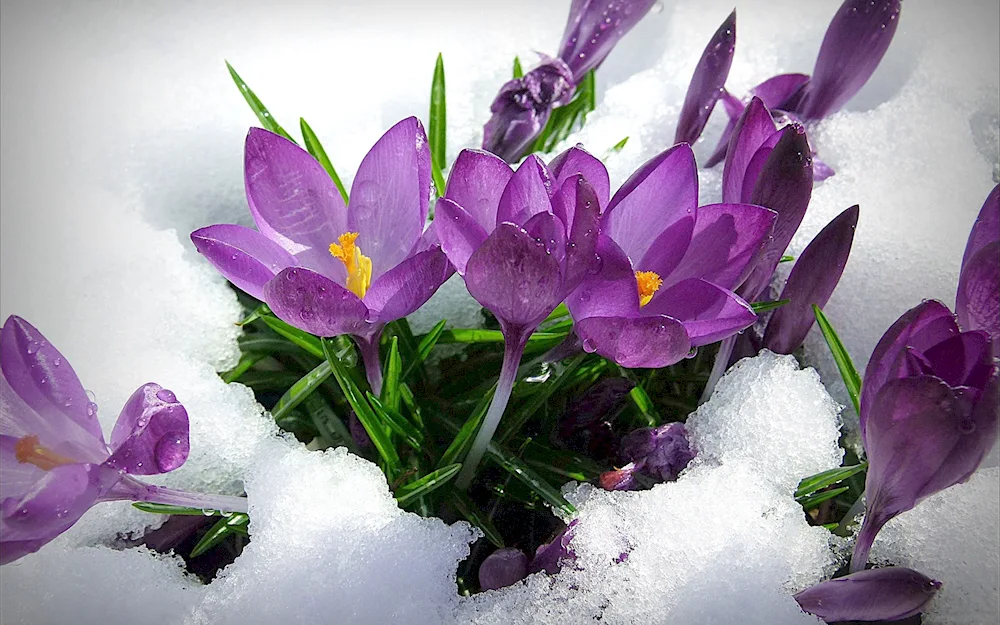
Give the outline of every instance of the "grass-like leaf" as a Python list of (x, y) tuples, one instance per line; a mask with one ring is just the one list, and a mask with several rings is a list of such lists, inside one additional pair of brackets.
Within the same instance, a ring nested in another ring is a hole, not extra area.
[(472, 524), (480, 528), (483, 532), (485, 536), (492, 544), (498, 548), (504, 548), (505, 544), (499, 531), (485, 512), (478, 508), (464, 492), (453, 490), (450, 494), (450, 498), (451, 502), (459, 512)]
[(847, 486), (825, 491), (821, 491), (805, 497), (796, 500), (802, 505), (805, 510), (813, 509), (821, 503), (834, 498), (851, 489)]
[(349, 196), (343, 184), (332, 163), (317, 136), (304, 118), (300, 118), (300, 130), (303, 137), (305, 146), (308, 152), (318, 161), (334, 182), (346, 206), (349, 202)]
[(289, 388), (282, 396), (272, 409), (271, 413), (276, 422), (280, 422), (294, 409), (321, 385), (331, 374), (331, 364), (327, 361), (323, 361)]
[(812, 308), (818, 324), (834, 359), (857, 413), (860, 414), (859, 398), (862, 384), (862, 380), (849, 354), (840, 340), (838, 335), (822, 311), (817, 305), (813, 304)]
[(318, 394), (313, 393), (307, 396), (304, 402), (305, 409), (319, 433), (332, 444), (344, 445), (352, 452), (357, 453), (357, 447), (347, 427), (334, 411), (332, 407)]
[(445, 188), (445, 182), (442, 173), (446, 166), (446, 107), (445, 74), (442, 54), (439, 53), (437, 57), (431, 87), (428, 133), (428, 137), (432, 166), (432, 174), (439, 196), (444, 194)]
[(239, 326), (244, 326), (259, 318), (263, 314), (271, 313), (269, 307), (265, 304), (261, 304), (255, 308), (247, 317), (236, 323)]
[(597, 478), (603, 470), (601, 466), (588, 458), (566, 451), (551, 448), (530, 440), (524, 447), (523, 458), (528, 465), (551, 474), (561, 479), (567, 479), (586, 482)]
[(780, 299), (782, 300), (754, 302), (749, 305), (755, 313), (765, 312), (779, 308), (789, 303), (791, 299)]
[(226, 65), (231, 76), (244, 98), (264, 128), (281, 136), (294, 143), (295, 141), (273, 117), (265, 106), (238, 74), (230, 63), (226, 60)]
[(779, 259), (779, 263), (791, 262), (795, 260), (795, 257), (791, 255), (784, 255)]
[(255, 364), (267, 356), (267, 353), (253, 352), (242, 354), (239, 363), (232, 369), (220, 374), (221, 379), (228, 384), (236, 381)]
[(324, 349), (321, 340), (315, 336), (298, 329), (271, 315), (262, 315), (259, 319), (274, 331), (300, 347), (312, 355), (318, 358), (324, 358)]
[(190, 557), (197, 557), (214, 547), (231, 534), (237, 533), (245, 535), (248, 534), (247, 527), (249, 520), (248, 514), (242, 513), (235, 513), (230, 516), (221, 518), (202, 538), (191, 551)]
[(448, 320), (441, 320), (425, 335), (423, 335), (414, 353), (402, 374), (401, 379), (408, 380), (413, 373), (421, 368), (423, 363), (430, 354), (433, 348), (438, 342)]
[(577, 87), (573, 98), (567, 105), (553, 110), (546, 125), (532, 146), (531, 151), (536, 152), (551, 152), (556, 146), (573, 132), (584, 125), (587, 115), (596, 108), (596, 84), (593, 69), (586, 74)]
[(532, 396), (531, 400), (503, 420), (504, 428), (500, 434), (495, 437), (500, 445), (508, 443), (551, 397), (557, 391), (564, 387), (567, 380), (571, 379), (587, 354), (581, 353), (573, 358), (567, 365), (561, 366), (559, 371), (542, 385), (540, 390)]
[(538, 495), (545, 502), (567, 515), (573, 515), (576, 511), (575, 507), (563, 497), (559, 491), (538, 474), (523, 461), (491, 442), (487, 448), (486, 456), (496, 463)]
[(655, 427), (659, 422), (659, 418), (655, 406), (646, 391), (641, 386), (637, 385), (629, 392), (630, 399), (635, 406), (640, 416), (645, 422), (648, 427)]
[(794, 494), (795, 498), (800, 498), (847, 479), (856, 474), (867, 469), (868, 463), (863, 462), (859, 464), (847, 467), (840, 467), (819, 473), (803, 479), (798, 486)]
[[(442, 331), (437, 341), (442, 344), (463, 343), (504, 343), (504, 338), (502, 332), (498, 330), (478, 329), (454, 329)], [(536, 332), (529, 336), (528, 344), (544, 342), (558, 341), (564, 339), (568, 332), (547, 332)]]
[(398, 412), (390, 409), (375, 396), (368, 392), (366, 396), (374, 411), (379, 418), (394, 432), (401, 436), (406, 443), (416, 451), (421, 451), (424, 437), (423, 433)]
[(402, 366), (399, 348), (399, 340), (397, 336), (391, 337), (389, 353), (384, 369), (384, 378), (381, 396), (381, 401), (388, 410), (398, 412), (400, 408), (400, 387), (402, 371)]
[(524, 73), (519, 57), (516, 56), (513, 62), (513, 69), (512, 73), (513, 79), (518, 79), (523, 77)]
[(419, 498), (443, 486), (453, 478), (461, 468), (461, 464), (455, 463), (436, 470), (415, 481), (405, 484), (397, 489), (394, 496), (401, 507), (405, 507), (414, 502)]
[(465, 454), (479, 428), (491, 401), (496, 388), (496, 383), (492, 388), (482, 397), (463, 426), (457, 430), (457, 434), (438, 462), (438, 468), (460, 460)]
[(221, 515), (221, 511), (213, 510), (207, 510), (164, 504), (148, 502), (132, 502), (133, 507), (146, 512), (160, 514), (194, 516), (216, 516)]

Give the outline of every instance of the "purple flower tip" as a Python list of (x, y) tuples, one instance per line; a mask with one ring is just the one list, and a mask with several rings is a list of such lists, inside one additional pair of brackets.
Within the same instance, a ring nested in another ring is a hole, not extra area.
[(721, 25), (706, 47), (697, 65), (686, 95), (679, 119), (674, 142), (693, 144), (700, 136), (718, 100), (722, 97), (734, 55), (736, 38), (736, 11), (734, 10)]
[(599, 66), (621, 38), (639, 22), (653, 6), (656, 0), (574, 0), (571, 5), (570, 12), (560, 49), (560, 56), (571, 68), (577, 82), (586, 72)]
[(920, 613), (941, 587), (941, 583), (913, 570), (901, 566), (865, 570), (822, 582), (798, 593), (794, 597), (804, 611), (819, 617), (828, 622), (841, 621), (894, 621), (906, 618)]
[(621, 458), (635, 464), (642, 473), (660, 482), (674, 481), (696, 455), (689, 442), (686, 429), (683, 423), (675, 422), (655, 428), (640, 428), (625, 436), (621, 445)]
[(541, 571), (554, 575), (560, 571), (564, 563), (574, 561), (577, 556), (570, 545), (574, 535), (575, 528), (578, 522), (575, 518), (548, 543), (542, 545), (537, 548), (529, 567), (529, 573), (535, 573)]
[(495, 551), (484, 560), (480, 566), (478, 575), (481, 588), (485, 590), (494, 590), (510, 586), (524, 579), (528, 573), (528, 557), (522, 550), (515, 548), (502, 548)]

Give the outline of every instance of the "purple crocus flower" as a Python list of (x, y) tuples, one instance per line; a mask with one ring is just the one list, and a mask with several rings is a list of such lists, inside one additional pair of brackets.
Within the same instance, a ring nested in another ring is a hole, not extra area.
[(866, 368), (860, 401), (860, 429), (869, 464), (866, 481), (866, 514), (852, 556), (851, 571), (863, 570), (876, 535), (886, 522), (937, 492), (970, 478), (997, 439), (1000, 379), (989, 334), (983, 330), (961, 331), (951, 311), (938, 301), (925, 301), (899, 318), (879, 341)]
[(960, 326), (967, 330), (983, 330), (991, 334), (995, 354), (1000, 354), (1000, 184), (992, 190), (987, 198), (971, 231), (963, 257), (957, 295), (955, 312)]
[(896, 621), (921, 613), (943, 584), (916, 571), (902, 567), (886, 567), (860, 571), (819, 583), (794, 595), (802, 610), (819, 617), (828, 622), (851, 621)]
[(576, 561), (576, 554), (571, 546), (578, 520), (574, 519), (549, 542), (539, 546), (529, 566), (529, 574), (543, 571), (550, 575), (558, 573), (566, 562)]
[(725, 92), (724, 86), (730, 70), (735, 49), (736, 33), (736, 11), (734, 10), (718, 29), (706, 47), (697, 65), (686, 95), (679, 119), (674, 142), (693, 144), (700, 136), (717, 102)]
[[(725, 158), (731, 135), (745, 102), (755, 96), (780, 118), (808, 121), (821, 119), (836, 112), (861, 89), (874, 72), (888, 48), (898, 25), (901, 0), (845, 0), (828, 27), (811, 76), (803, 74), (783, 74), (772, 77), (754, 87), (743, 101), (722, 89), (722, 101), (730, 120), (714, 153), (706, 163), (709, 168)], [(697, 113), (682, 114), (678, 129), (678, 137), (683, 131), (685, 140), (693, 142), (698, 136), (719, 97), (717, 89), (722, 88), (728, 75), (732, 52), (723, 42), (724, 24), (712, 39), (706, 52), (715, 48), (715, 62), (700, 62), (691, 83), (686, 100), (699, 103)], [(824, 166), (814, 170), (818, 180), (832, 175), (833, 171)], [(696, 118), (705, 118), (699, 125), (689, 123)], [(732, 29), (735, 33), (735, 16), (730, 16)]]
[(640, 487), (634, 476), (637, 472), (657, 482), (675, 481), (680, 473), (695, 456), (695, 452), (691, 447), (684, 424), (675, 422), (655, 428), (640, 428), (626, 435), (622, 441), (620, 455), (628, 464), (617, 470), (603, 473), (600, 477), (600, 485), (607, 490), (635, 490)]
[(452, 273), (448, 261), (425, 227), (431, 190), (430, 159), (424, 128), (413, 116), (396, 124), (380, 138), (362, 161), (351, 190), (351, 200), (346, 206), (328, 174), (312, 156), (282, 136), (253, 127), (246, 138), (245, 175), (247, 199), (258, 230), (230, 224), (212, 225), (191, 234), (195, 246), (236, 286), (266, 303), (278, 318), (317, 336), (353, 335), (359, 347), (373, 392), (380, 392), (382, 373), (377, 349), (384, 324), (408, 315), (421, 306)]
[(748, 204), (730, 203), (698, 207), (698, 183), (694, 156), (688, 144), (680, 144), (663, 152), (639, 168), (617, 192), (602, 217), (602, 234), (597, 251), (602, 260), (600, 272), (587, 278), (566, 301), (585, 350), (598, 353), (626, 367), (661, 367), (675, 363), (687, 356), (693, 347), (712, 343), (752, 325), (756, 318), (749, 305), (732, 291), (745, 277), (776, 220), (774, 211)]
[(511, 163), (518, 162), (544, 127), (553, 109), (569, 103), (572, 99), (577, 85), (586, 73), (600, 65), (616, 44), (655, 4), (655, 0), (573, 0), (558, 57), (554, 58), (543, 55), (541, 63), (523, 76), (505, 83), (491, 105), (492, 116), (485, 126), (482, 147)]
[(459, 487), (467, 487), (505, 409), (528, 336), (600, 262), (595, 253), (599, 231), (599, 213), (602, 199), (606, 202), (609, 187), (607, 173), (600, 161), (577, 147), (555, 158), (549, 168), (536, 156), (528, 157), (514, 173), (504, 161), (488, 152), (469, 150), (461, 152), (452, 169), (444, 197), (437, 202), (434, 225), (442, 248), (457, 271), (464, 277), (469, 293), (498, 318), (505, 340), (504, 360), (494, 397), (457, 480)]
[(500, 548), (489, 555), (481, 564), (478, 572), (480, 587), (484, 590), (494, 590), (510, 586), (522, 580), (527, 576), (529, 563), (527, 555), (521, 550), (516, 548)]
[(123, 408), (107, 445), (96, 415), (96, 405), (91, 402), (69, 362), (37, 329), (21, 318), (10, 316), (0, 331), (0, 418), (0, 564), (9, 563), (37, 550), (71, 527), (95, 502), (119, 500), (147, 501), (194, 507), (247, 512), (245, 498), (198, 495), (143, 483), (132, 476), (159, 474), (177, 469), (187, 459), (189, 448), (187, 412), (172, 392), (154, 383), (145, 384), (134, 392)]

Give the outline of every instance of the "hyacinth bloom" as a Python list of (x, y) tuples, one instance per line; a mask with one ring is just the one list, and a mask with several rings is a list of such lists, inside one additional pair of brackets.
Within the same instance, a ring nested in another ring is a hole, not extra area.
[(8, 563), (36, 551), (72, 526), (95, 502), (119, 500), (131, 500), (246, 512), (245, 498), (192, 494), (141, 482), (133, 476), (164, 473), (182, 466), (189, 453), (188, 414), (171, 391), (149, 382), (136, 390), (126, 403), (111, 434), (110, 445), (105, 442), (95, 408), (68, 361), (27, 321), (12, 315), (0, 331), (0, 395), (2, 399), (0, 425), (0, 564)]
[(987, 198), (971, 231), (963, 257), (957, 294), (955, 310), (959, 325), (966, 330), (983, 330), (991, 334), (995, 354), (1000, 354), (1000, 184), (992, 190)]
[(677, 362), (687, 356), (694, 347), (715, 342), (752, 325), (757, 317), (747, 303), (731, 291), (744, 280), (775, 220), (774, 212), (756, 205), (732, 203), (698, 206), (698, 184), (695, 158), (688, 144), (680, 144), (663, 152), (639, 168), (612, 198), (601, 219), (602, 236), (597, 251), (602, 260), (600, 271), (589, 278), (566, 300), (585, 350), (598, 353), (626, 367), (663, 367)]
[[(731, 133), (746, 101), (754, 96), (760, 98), (768, 109), (787, 119), (808, 121), (822, 119), (840, 110), (864, 85), (875, 71), (888, 48), (898, 25), (901, 0), (846, 0), (837, 11), (826, 32), (811, 76), (803, 74), (783, 74), (772, 77), (754, 87), (743, 101), (723, 90), (721, 100), (730, 120), (713, 155), (705, 164), (710, 168), (725, 158)], [(735, 18), (733, 14), (714, 36), (705, 52), (715, 49), (714, 60), (703, 57), (697, 68), (686, 97), (685, 110), (678, 125), (678, 135), (691, 142), (698, 138), (705, 123), (691, 124), (693, 120), (707, 119), (719, 98), (717, 88), (722, 89), (728, 74), (733, 52), (723, 36), (728, 23), (735, 30)], [(817, 167), (815, 173), (819, 180), (832, 174), (832, 169)], [(699, 105), (688, 110), (688, 100)]]
[(1000, 379), (989, 334), (981, 330), (962, 332), (949, 308), (936, 301), (926, 301), (900, 317), (879, 341), (866, 368), (860, 401), (860, 429), (869, 464), (866, 482), (866, 514), (855, 547), (851, 564), (852, 572), (863, 569), (876, 534), (891, 518), (914, 507), (919, 501), (955, 484), (968, 480), (995, 443), (1000, 409)]
[(687, 436), (687, 432), (683, 423), (671, 423), (655, 428), (640, 428), (625, 436), (621, 445), (621, 456), (628, 464), (619, 469), (603, 473), (600, 477), (600, 485), (607, 490), (637, 490), (640, 485), (635, 477), (637, 473), (657, 482), (675, 481), (682, 470), (686, 468), (695, 455)]
[(505, 338), (504, 358), (496, 392), (456, 483), (461, 487), (467, 487), (507, 405), (521, 355), (530, 334), (600, 262), (596, 254), (601, 200), (609, 194), (608, 174), (598, 159), (575, 147), (554, 159), (549, 167), (532, 155), (514, 173), (504, 161), (487, 152), (463, 150), (452, 168), (444, 197), (437, 202), (434, 226), (442, 248), (457, 271), (464, 277), (469, 293), (498, 318)]
[(573, 0), (558, 57), (554, 58), (543, 55), (542, 62), (522, 77), (514, 79), (503, 85), (491, 106), (492, 117), (485, 126), (482, 147), (511, 163), (516, 163), (528, 149), (544, 127), (553, 109), (565, 105), (572, 99), (577, 85), (587, 72), (599, 66), (621, 38), (654, 6), (655, 0)]
[(360, 348), (369, 382), (376, 394), (381, 388), (381, 367), (377, 348), (384, 324), (408, 315), (421, 306), (452, 273), (444, 254), (425, 230), (431, 190), (430, 157), (424, 128), (413, 116), (396, 124), (380, 138), (362, 161), (352, 187), (349, 205), (345, 205), (329, 175), (311, 155), (279, 135), (254, 127), (247, 136), (245, 154), (245, 183), (248, 202), (257, 230), (230, 224), (212, 225), (191, 234), (195, 246), (234, 285), (267, 304), (277, 317), (316, 336), (352, 335)]
[(798, 593), (794, 597), (804, 611), (819, 617), (828, 622), (853, 621), (896, 621), (921, 613), (943, 584), (916, 571), (902, 567), (886, 567), (860, 571), (841, 577), (822, 582)]

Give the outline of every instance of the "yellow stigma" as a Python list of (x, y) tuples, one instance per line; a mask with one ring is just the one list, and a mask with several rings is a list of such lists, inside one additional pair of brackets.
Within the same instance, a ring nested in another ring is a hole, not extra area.
[(360, 298), (364, 298), (371, 281), (372, 265), (370, 258), (361, 254), (360, 248), (354, 244), (359, 234), (354, 232), (348, 232), (341, 235), (338, 239), (339, 243), (331, 243), (329, 250), (333, 257), (343, 262), (347, 270), (347, 276), (346, 287)]
[(19, 439), (15, 445), (15, 457), (18, 462), (31, 464), (43, 470), (47, 471), (59, 466), (75, 462), (74, 460), (60, 455), (40, 445), (38, 436), (30, 435)]
[(661, 286), (663, 281), (657, 273), (649, 271), (636, 271), (635, 274), (637, 281), (640, 307), (647, 305)]

